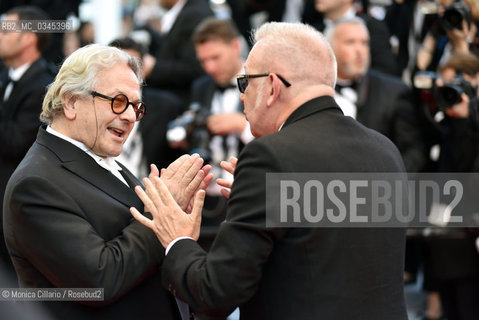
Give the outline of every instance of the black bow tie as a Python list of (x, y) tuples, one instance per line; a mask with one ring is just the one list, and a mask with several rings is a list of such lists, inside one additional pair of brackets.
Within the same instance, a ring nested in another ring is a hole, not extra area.
[(355, 92), (357, 89), (357, 82), (353, 81), (348, 85), (336, 83), (335, 89), (339, 94), (343, 88), (350, 88), (354, 90)]
[(217, 88), (216, 89), (223, 93), (225, 90), (230, 89), (236, 89), (237, 87), (237, 86), (233, 84), (221, 85), (217, 84)]

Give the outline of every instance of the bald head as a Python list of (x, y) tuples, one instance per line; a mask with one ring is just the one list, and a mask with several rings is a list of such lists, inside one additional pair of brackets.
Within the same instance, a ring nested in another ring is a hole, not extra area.
[(296, 23), (271, 22), (263, 25), (254, 33), (253, 39), (255, 44), (253, 49), (256, 51), (252, 62), (264, 65), (262, 69), (266, 72), (277, 72), (292, 82), (304, 82), (304, 84), (321, 84), (334, 88), (336, 77), (336, 62), (334, 54), (328, 43), (322, 34), (310, 26), (304, 24)]
[(328, 43), (320, 32), (305, 24), (297, 23), (271, 22), (263, 25), (255, 32), (253, 37), (254, 43), (244, 67), (246, 74), (243, 78), (243, 93), (240, 98), (244, 105), (244, 110), (254, 136), (258, 137), (278, 131), (281, 126), (295, 110), (308, 101), (321, 96), (333, 96), (336, 77), (336, 62), (334, 54)]

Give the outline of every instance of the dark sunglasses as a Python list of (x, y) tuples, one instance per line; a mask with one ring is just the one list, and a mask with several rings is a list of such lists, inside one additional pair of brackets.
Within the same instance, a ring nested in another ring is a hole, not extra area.
[(136, 121), (141, 120), (146, 113), (146, 107), (142, 101), (134, 103), (130, 102), (127, 96), (123, 94), (119, 94), (114, 97), (110, 97), (99, 93), (95, 91), (91, 91), (90, 94), (94, 97), (98, 97), (112, 101), (111, 102), (111, 108), (114, 114), (121, 114), (126, 111), (129, 105), (132, 105), (136, 115)]
[[(237, 76), (237, 80), (238, 88), (241, 93), (244, 93), (248, 85), (249, 78), (253, 78), (266, 77), (270, 75), (265, 73), (263, 74), (247, 74), (239, 75)], [(283, 82), (283, 83), (286, 87), (290, 87), (291, 85), (288, 81), (278, 74), (275, 75)]]

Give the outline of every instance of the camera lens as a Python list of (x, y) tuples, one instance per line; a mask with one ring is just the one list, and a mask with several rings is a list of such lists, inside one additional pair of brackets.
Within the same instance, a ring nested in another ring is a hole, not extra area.
[(446, 85), (438, 88), (437, 101), (438, 107), (443, 109), (445, 108), (449, 108), (456, 104), (461, 102), (462, 100), (461, 93), (462, 95), (462, 90), (456, 86), (454, 85)]
[(445, 11), (444, 15), (444, 19), (447, 21), (451, 28), (462, 29), (462, 23), (463, 17), (462, 13), (458, 10), (454, 8)]

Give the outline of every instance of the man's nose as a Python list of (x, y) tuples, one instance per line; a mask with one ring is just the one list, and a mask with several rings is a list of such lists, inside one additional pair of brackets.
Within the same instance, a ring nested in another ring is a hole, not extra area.
[(125, 111), (121, 114), (120, 115), (120, 119), (125, 120), (129, 122), (135, 122), (136, 120), (136, 113), (132, 105), (130, 104)]

